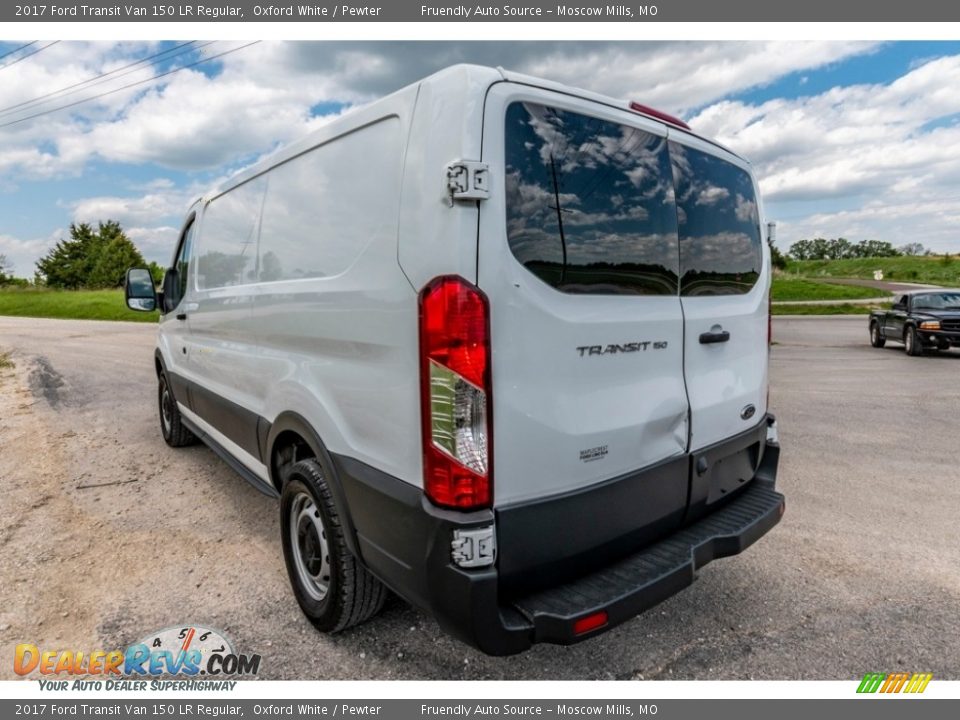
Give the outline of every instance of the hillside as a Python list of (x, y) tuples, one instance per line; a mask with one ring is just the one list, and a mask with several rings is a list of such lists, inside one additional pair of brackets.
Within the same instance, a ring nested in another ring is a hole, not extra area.
[(948, 286), (960, 286), (960, 257), (928, 256), (917, 257), (909, 256), (900, 257), (829, 260), (789, 261), (786, 269), (787, 273), (814, 279), (819, 277), (854, 278), (873, 279), (875, 270), (882, 270), (885, 280), (934, 284)]

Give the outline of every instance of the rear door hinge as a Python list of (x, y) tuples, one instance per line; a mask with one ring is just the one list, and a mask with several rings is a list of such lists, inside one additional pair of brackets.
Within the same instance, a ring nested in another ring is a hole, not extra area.
[(489, 168), (486, 163), (474, 161), (458, 160), (448, 165), (446, 169), (446, 186), (451, 208), (456, 200), (484, 200), (489, 198)]

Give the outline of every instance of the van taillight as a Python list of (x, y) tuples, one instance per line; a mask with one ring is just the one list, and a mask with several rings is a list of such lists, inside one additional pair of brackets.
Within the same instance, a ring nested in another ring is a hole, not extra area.
[(424, 465), (424, 489), (429, 499), (437, 505), (461, 509), (472, 509), (490, 506), (492, 498), (491, 437), (490, 429), (491, 403), (489, 320), (488, 299), (479, 289), (458, 276), (445, 276), (434, 279), (421, 291), (419, 311), (422, 434)]

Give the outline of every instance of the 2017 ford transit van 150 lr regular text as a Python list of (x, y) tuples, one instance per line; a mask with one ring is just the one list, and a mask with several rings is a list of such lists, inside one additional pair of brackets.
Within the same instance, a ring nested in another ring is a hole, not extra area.
[(772, 528), (783, 514), (784, 498), (774, 490), (779, 451), (775, 421), (767, 411), (770, 261), (754, 179), (747, 161), (653, 109), (501, 70), (457, 65), (344, 116), (225, 183), (191, 206), (160, 293), (139, 268), (127, 276), (128, 305), (162, 311), (155, 357), (161, 428), (168, 445), (179, 446), (200, 438), (254, 485), (280, 498), (283, 552), (296, 600), (319, 630), (340, 631), (376, 614), (389, 589), (434, 616), (445, 630), (489, 654), (511, 654), (538, 642), (574, 643), (622, 623), (693, 582), (697, 570), (713, 559), (738, 553)]

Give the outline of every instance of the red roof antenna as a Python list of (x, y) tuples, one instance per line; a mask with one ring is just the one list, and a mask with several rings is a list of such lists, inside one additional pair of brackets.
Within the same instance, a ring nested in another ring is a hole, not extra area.
[(689, 131), (691, 128), (683, 121), (676, 117), (642, 104), (635, 102), (630, 102), (629, 108), (634, 111), (662, 121)]

